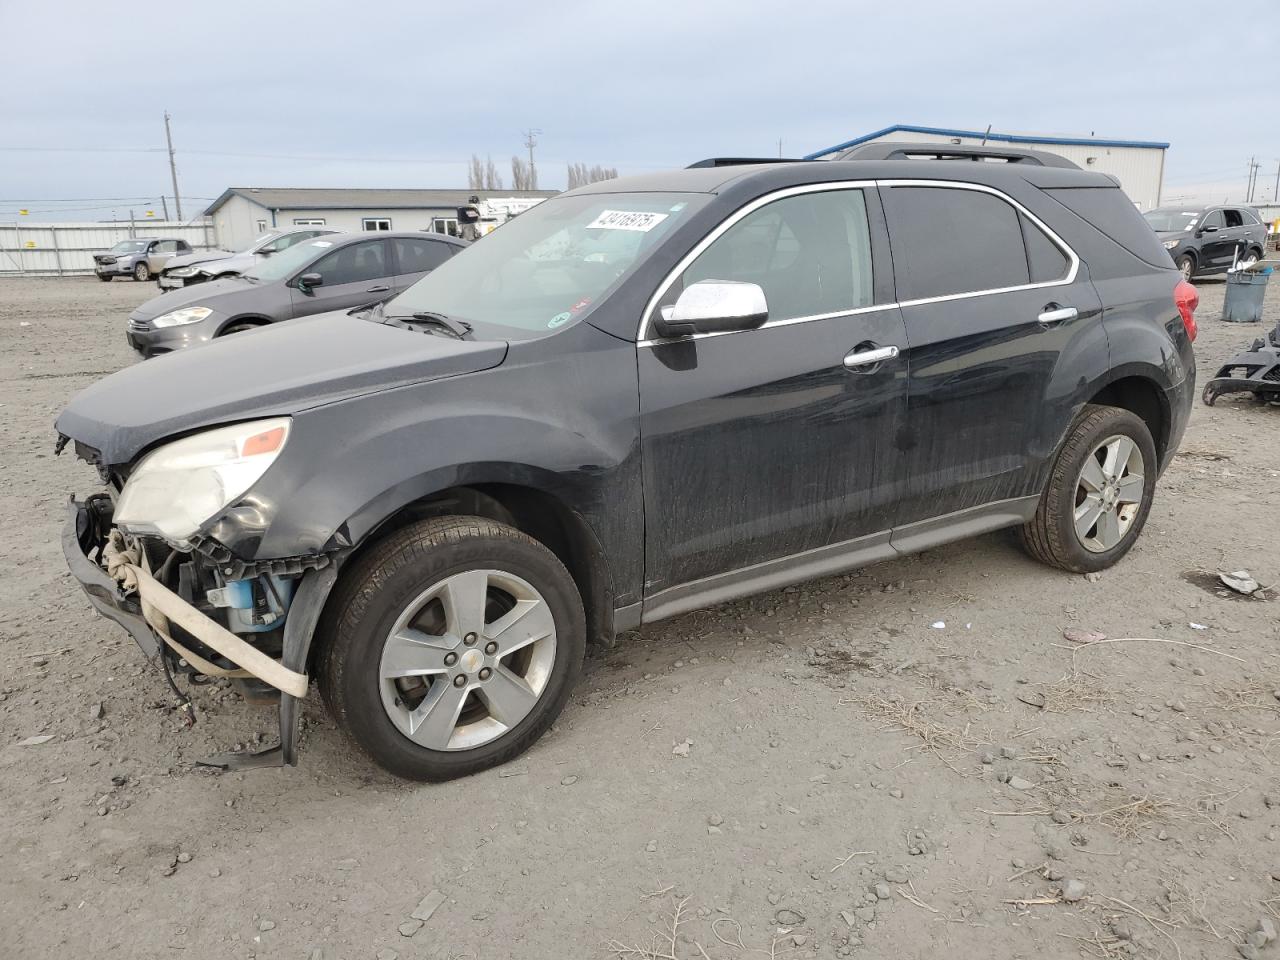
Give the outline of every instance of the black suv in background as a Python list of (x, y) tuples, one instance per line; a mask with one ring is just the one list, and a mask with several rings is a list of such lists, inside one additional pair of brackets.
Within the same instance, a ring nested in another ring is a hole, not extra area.
[(1161, 207), (1146, 213), (1145, 217), (1185, 278), (1224, 273), (1238, 260), (1263, 259), (1269, 229), (1252, 208), (1238, 206), (1212, 206), (1205, 208), (1183, 207)]
[(894, 159), (719, 165), (593, 184), (538, 204), (381, 305), (277, 325), (120, 371), (83, 391), (56, 420), (60, 440), (95, 465), (107, 488), (71, 505), (63, 551), (91, 601), (172, 669), (237, 676), (280, 701), (281, 741), (274, 753), (220, 759), (221, 764), (294, 763), (299, 705), (314, 675), (337, 722), (380, 764), (403, 777), (446, 780), (518, 756), (553, 722), (579, 676), (586, 644), (666, 617), (1005, 527), (1017, 527), (1030, 555), (1063, 571), (1092, 572), (1115, 564), (1135, 543), (1149, 514), (1159, 474), (1179, 446), (1194, 393), (1195, 294), (1115, 181), (1024, 151), (1005, 163)]

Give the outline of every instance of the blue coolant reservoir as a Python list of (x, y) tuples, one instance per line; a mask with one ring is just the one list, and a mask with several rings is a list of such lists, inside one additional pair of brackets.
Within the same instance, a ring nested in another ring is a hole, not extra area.
[(260, 580), (246, 579), (227, 582), (222, 591), (223, 606), (227, 607), (228, 627), (233, 633), (247, 633), (268, 631), (280, 627), (291, 602), (294, 580), (267, 574), (266, 578), (274, 588), (274, 592)]

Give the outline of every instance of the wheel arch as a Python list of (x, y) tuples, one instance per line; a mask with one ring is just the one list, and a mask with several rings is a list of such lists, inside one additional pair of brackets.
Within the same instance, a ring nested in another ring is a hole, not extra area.
[(272, 322), (269, 318), (264, 315), (256, 314), (246, 314), (232, 317), (224, 321), (219, 327), (217, 331), (214, 335), (216, 337), (220, 336), (229, 328), (238, 324), (251, 324), (255, 326), (266, 326)]
[(1112, 370), (1112, 377), (1089, 398), (1087, 404), (1112, 406), (1128, 410), (1143, 420), (1151, 434), (1161, 467), (1165, 464), (1169, 449), (1172, 424), (1172, 411), (1167, 394), (1156, 379), (1140, 369), (1124, 369)]
[[(577, 586), (585, 611), (589, 639), (609, 645), (613, 641), (615, 587), (608, 560), (599, 538), (588, 522), (561, 497), (547, 488), (529, 483), (527, 478), (496, 477), (492, 471), (477, 471), (463, 482), (455, 482), (424, 492), (420, 489), (407, 496), (403, 487), (388, 492), (342, 525), (343, 538), (361, 530), (352, 540), (353, 548), (343, 559), (339, 580), (357, 557), (388, 536), (414, 522), (438, 516), (480, 516), (510, 525), (536, 539), (562, 562)], [(339, 591), (330, 592), (330, 601)], [(325, 618), (333, 615), (326, 609)]]

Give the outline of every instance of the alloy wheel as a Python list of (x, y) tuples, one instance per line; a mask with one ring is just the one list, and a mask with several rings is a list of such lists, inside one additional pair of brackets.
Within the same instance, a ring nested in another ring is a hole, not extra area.
[(1093, 553), (1103, 553), (1116, 547), (1128, 534), (1140, 510), (1145, 486), (1145, 466), (1142, 453), (1137, 443), (1128, 436), (1114, 435), (1100, 442), (1088, 456), (1077, 480), (1073, 523), (1077, 538), (1083, 547)]
[(383, 708), (397, 729), (416, 744), (432, 750), (469, 750), (489, 743), (517, 726), (536, 705), (549, 683), (556, 656), (556, 628), (551, 608), (539, 592), (524, 579), (502, 570), (484, 569), (461, 572), (442, 579), (418, 595), (404, 609), (384, 641), (378, 675)]

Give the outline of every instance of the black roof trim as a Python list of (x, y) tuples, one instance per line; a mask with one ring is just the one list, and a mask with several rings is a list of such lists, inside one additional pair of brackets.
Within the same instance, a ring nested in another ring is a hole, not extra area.
[(806, 162), (801, 158), (760, 158), (738, 157), (712, 157), (689, 164), (686, 169), (707, 168), (761, 164), (768, 164)]

